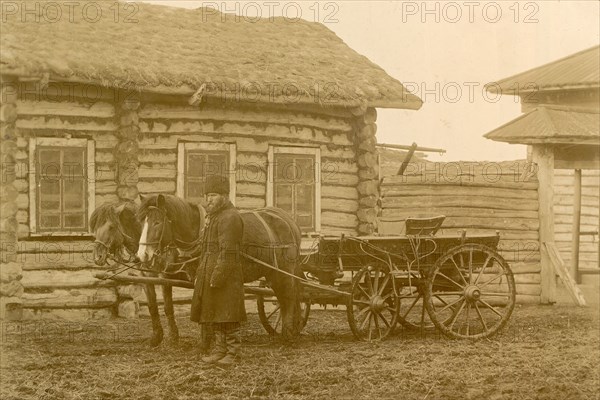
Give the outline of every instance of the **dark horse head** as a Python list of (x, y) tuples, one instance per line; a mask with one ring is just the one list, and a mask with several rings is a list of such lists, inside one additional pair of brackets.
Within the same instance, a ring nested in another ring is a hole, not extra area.
[(198, 239), (200, 228), (204, 222), (198, 206), (172, 195), (161, 195), (140, 196), (142, 201), (137, 216), (142, 228), (137, 255), (140, 261), (146, 263), (151, 262), (156, 256), (166, 256), (166, 253), (177, 248), (184, 248)]
[(92, 214), (90, 220), (90, 229), (95, 238), (93, 252), (93, 258), (95, 263), (100, 266), (104, 265), (109, 255), (121, 261), (129, 261), (136, 255), (141, 230), (141, 226), (136, 218), (137, 206), (134, 202), (125, 202), (123, 203), (106, 203), (98, 207)]

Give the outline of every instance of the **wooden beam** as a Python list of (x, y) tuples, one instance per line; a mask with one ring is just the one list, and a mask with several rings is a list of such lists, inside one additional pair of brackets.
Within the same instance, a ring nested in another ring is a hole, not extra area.
[[(554, 182), (554, 155), (552, 147), (541, 145), (532, 145), (532, 156), (533, 162), (537, 164), (539, 187), (538, 191), (539, 205), (538, 212), (540, 223), (539, 233), (541, 249), (545, 243), (554, 243), (554, 216), (553, 212)], [(556, 275), (553, 268), (551, 259), (547, 252), (542, 252), (541, 265), (541, 290), (540, 299), (542, 304), (550, 304), (556, 302)]]
[[(582, 293), (576, 283), (570, 275), (568, 270), (564, 263), (554, 242), (546, 242), (542, 248), (542, 255), (549, 258), (552, 266), (563, 282), (566, 289), (576, 304), (580, 306), (586, 306), (586, 302)], [(542, 285), (542, 296), (544, 287)]]
[(580, 234), (581, 216), (581, 197), (582, 175), (581, 169), (576, 169), (574, 175), (574, 181), (573, 185), (574, 189), (573, 202), (573, 212), (572, 235), (571, 262), (571, 267), (570, 271), (571, 275), (576, 282), (580, 284), (579, 267)]

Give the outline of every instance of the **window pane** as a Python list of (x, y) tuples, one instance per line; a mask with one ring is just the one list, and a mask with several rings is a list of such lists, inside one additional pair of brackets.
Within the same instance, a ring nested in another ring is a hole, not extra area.
[(314, 195), (313, 194), (313, 185), (296, 185), (296, 212), (303, 214), (311, 214), (313, 210)]
[(42, 211), (47, 210), (51, 210), (60, 211), (60, 181), (57, 179), (42, 179), (39, 183), (40, 203), (39, 203)]
[(83, 210), (85, 205), (84, 188), (84, 182), (82, 179), (70, 180), (72, 179), (67, 179), (63, 181), (64, 183), (63, 195), (64, 197), (64, 211), (79, 210)]
[(276, 181), (283, 182), (293, 182), (295, 178), (295, 168), (293, 160), (291, 157), (281, 156), (277, 156), (275, 160), (276, 173), (275, 176)]
[(202, 198), (204, 194), (203, 188), (204, 184), (200, 181), (188, 181), (187, 184), (187, 192), (186, 197), (188, 200), (192, 198)]
[(192, 177), (200, 177), (204, 176), (204, 166), (206, 162), (206, 158), (205, 155), (198, 153), (187, 153), (187, 165), (186, 172), (187, 176)]
[(72, 229), (74, 228), (78, 229), (85, 228), (85, 223), (84, 218), (82, 214), (68, 214), (64, 216), (64, 228), (68, 229)]
[(38, 153), (39, 155), (38, 176), (44, 177), (47, 176), (55, 176), (60, 174), (60, 150), (46, 149), (40, 149)]
[(84, 156), (84, 148), (72, 148), (68, 149), (63, 149), (63, 176), (83, 176), (84, 174), (85, 163)]
[(304, 229), (313, 229), (313, 220), (312, 216), (305, 216), (299, 215), (296, 217), (296, 221), (299, 226)]
[(296, 161), (297, 181), (300, 182), (307, 183), (314, 182), (314, 160), (311, 158), (297, 158)]
[(292, 185), (285, 185), (279, 184), (275, 186), (275, 206), (283, 209), (288, 212), (293, 213), (292, 206)]
[(56, 215), (44, 214), (40, 216), (40, 228), (45, 229), (59, 229), (60, 227), (60, 215)]
[(227, 159), (229, 158), (224, 154), (213, 153), (208, 155), (208, 160), (207, 164), (205, 168), (206, 174), (209, 175), (215, 174), (224, 175), (228, 173)]

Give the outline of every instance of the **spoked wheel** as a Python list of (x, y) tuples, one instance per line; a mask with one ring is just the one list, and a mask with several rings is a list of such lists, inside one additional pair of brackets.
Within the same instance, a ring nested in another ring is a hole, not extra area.
[(400, 307), (398, 318), (399, 323), (409, 330), (419, 330), (434, 329), (435, 327), (428, 314), (425, 307), (424, 294), (425, 289), (424, 284), (414, 284), (411, 286), (403, 286), (400, 291), (399, 297)]
[(397, 322), (399, 308), (399, 304), (394, 288), (394, 279), (387, 270), (377, 267), (365, 267), (358, 272), (353, 281), (351, 295), (347, 307), (348, 322), (355, 337), (360, 340), (382, 340), (392, 333)]
[(495, 250), (480, 244), (464, 244), (449, 251), (437, 261), (428, 280), (425, 295), (426, 308), (435, 326), (448, 336), (454, 338), (463, 338), (478, 339), (492, 336), (506, 324), (514, 308), (516, 292), (513, 274), (505, 260)]
[[(280, 335), (282, 331), (282, 319), (280, 305), (276, 297), (274, 296), (270, 296), (258, 295), (257, 300), (257, 310), (260, 322), (269, 335)], [(300, 331), (306, 326), (310, 312), (310, 302), (300, 302), (301, 311), (300, 316), (301, 320)], [(261, 287), (263, 284), (261, 281)]]

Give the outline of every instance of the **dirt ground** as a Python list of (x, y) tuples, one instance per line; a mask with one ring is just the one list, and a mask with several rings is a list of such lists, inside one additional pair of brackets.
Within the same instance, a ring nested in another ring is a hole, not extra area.
[(380, 343), (356, 342), (351, 335), (345, 319), (345, 312), (338, 310), (316, 311), (312, 313), (307, 326), (297, 344), (285, 345), (264, 333), (255, 314), (251, 314), (244, 328), (244, 352), (242, 364), (227, 370), (205, 367), (199, 359), (196, 349), (199, 339), (197, 326), (180, 318), (181, 341), (175, 346), (166, 343), (154, 350), (142, 342), (149, 332), (149, 320), (94, 323), (7, 323), (2, 326), (1, 355), (1, 398), (7, 400), (42, 399), (205, 399), (236, 398), (327, 399), (545, 399), (599, 399), (600, 369), (599, 319), (597, 309), (568, 306), (517, 306), (508, 326), (493, 339), (476, 342), (449, 340), (434, 332), (412, 334), (400, 328), (395, 337)]

